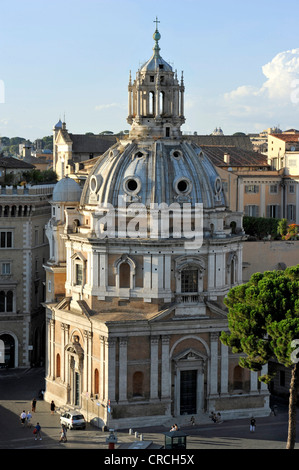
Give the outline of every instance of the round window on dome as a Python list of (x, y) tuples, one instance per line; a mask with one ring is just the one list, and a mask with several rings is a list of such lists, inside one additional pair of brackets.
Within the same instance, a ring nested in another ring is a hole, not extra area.
[(187, 178), (181, 178), (177, 180), (174, 185), (174, 188), (177, 193), (178, 194), (182, 195), (186, 195), (190, 193), (192, 189), (192, 182)]
[(174, 149), (170, 152), (170, 156), (173, 157), (178, 160), (179, 159), (183, 156), (182, 151), (179, 149)]
[(137, 190), (138, 185), (136, 181), (137, 180), (131, 179), (130, 178), (127, 182), (127, 188), (128, 190), (133, 192)]
[(141, 187), (141, 183), (138, 177), (134, 177), (130, 176), (125, 179), (123, 187), (124, 187), (125, 192), (129, 195), (135, 195), (140, 191)]
[(188, 189), (188, 182), (186, 180), (182, 180), (178, 182), (177, 187), (180, 193), (181, 192), (186, 192)]

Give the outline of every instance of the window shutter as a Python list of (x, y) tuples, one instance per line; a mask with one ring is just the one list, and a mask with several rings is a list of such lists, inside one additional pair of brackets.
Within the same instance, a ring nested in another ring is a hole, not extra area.
[(281, 209), (280, 205), (277, 205), (276, 208), (276, 218), (280, 218), (281, 210)]

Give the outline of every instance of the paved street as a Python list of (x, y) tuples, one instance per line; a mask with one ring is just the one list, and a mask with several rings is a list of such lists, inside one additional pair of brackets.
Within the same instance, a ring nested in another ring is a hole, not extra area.
[[(0, 371), (0, 448), (9, 450), (24, 449), (109, 449), (106, 441), (107, 433), (88, 425), (86, 430), (76, 430), (68, 431), (68, 443), (59, 443), (59, 412), (51, 416), (49, 403), (39, 400), (32, 421), (34, 426), (38, 421), (42, 428), (42, 441), (34, 440), (32, 429), (22, 428), (19, 418), (20, 412), (30, 410), (33, 397), (37, 397), (39, 391), (44, 385), (43, 381), (44, 369), (37, 369)], [(187, 449), (214, 449), (285, 449), (286, 444), (288, 419), (286, 406), (280, 405), (278, 409), (278, 415), (257, 419), (256, 433), (249, 433), (249, 420), (245, 419), (228, 421), (218, 424), (208, 424), (189, 426), (181, 428), (188, 434), (187, 443)], [(133, 430), (143, 435), (143, 441), (152, 441), (157, 444), (164, 445), (164, 432), (169, 430), (164, 427), (157, 426), (156, 428), (141, 428)], [(119, 430), (117, 434), (118, 440), (117, 448), (119, 444), (132, 443), (136, 440), (134, 434), (130, 436), (128, 430)], [(299, 442), (295, 448), (299, 448)]]

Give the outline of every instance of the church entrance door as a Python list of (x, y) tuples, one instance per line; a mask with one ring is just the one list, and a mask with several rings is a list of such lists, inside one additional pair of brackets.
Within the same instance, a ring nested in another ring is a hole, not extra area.
[(181, 370), (180, 377), (180, 415), (187, 414), (196, 414), (197, 406), (197, 370)]

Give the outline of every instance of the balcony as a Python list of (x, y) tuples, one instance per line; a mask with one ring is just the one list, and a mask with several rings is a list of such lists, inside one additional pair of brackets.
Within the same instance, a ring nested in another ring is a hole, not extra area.
[(176, 303), (187, 304), (203, 304), (204, 302), (204, 294), (202, 293), (177, 293), (179, 294), (175, 294), (175, 299)]

